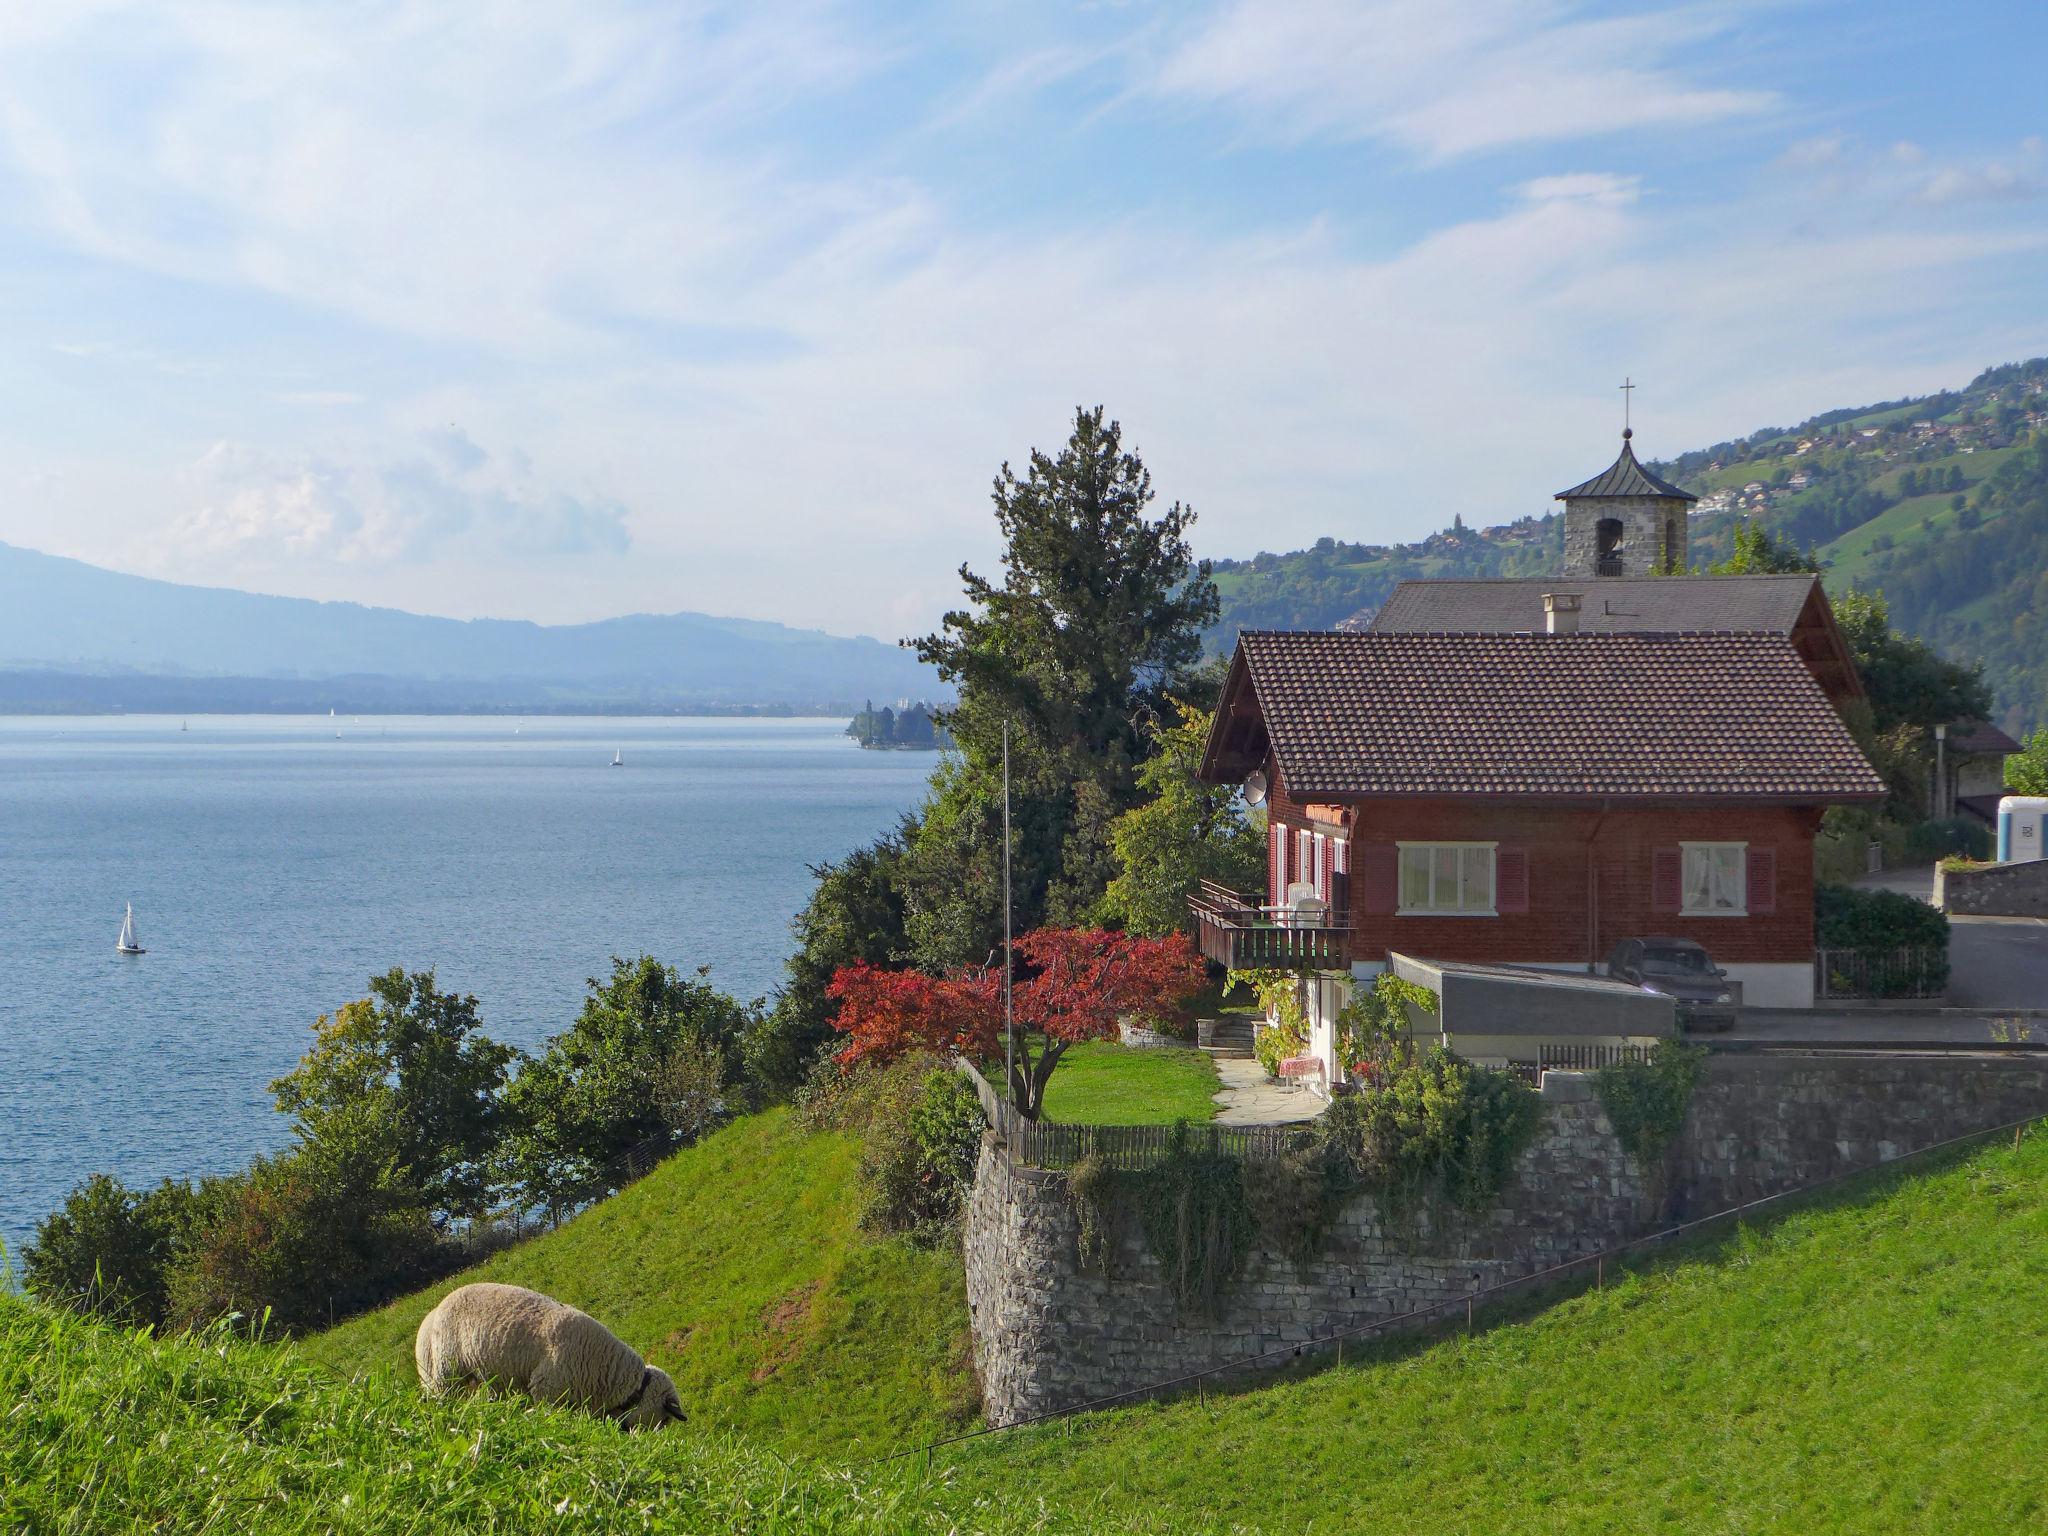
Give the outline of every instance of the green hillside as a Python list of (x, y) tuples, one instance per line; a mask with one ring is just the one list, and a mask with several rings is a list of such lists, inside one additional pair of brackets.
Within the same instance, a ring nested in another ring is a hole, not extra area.
[[(413, 1386), (374, 1378), (347, 1383), (306, 1365), (291, 1352), (217, 1338), (159, 1341), (56, 1314), (0, 1294), (0, 1531), (102, 1535), (126, 1532), (317, 1533), (571, 1532), (915, 1533), (954, 1530), (909, 1468), (882, 1468), (862, 1477), (788, 1460), (743, 1439), (682, 1429), (628, 1436), (606, 1421), (511, 1400), (470, 1397), (428, 1404)], [(1021, 1517), (997, 1521), (973, 1512), (976, 1529), (1072, 1529)]]
[[(0, 1530), (763, 1531), (1967, 1531), (2038, 1529), (2048, 1520), (2048, 1430), (2035, 1408), (2048, 1365), (2048, 1131), (1913, 1174), (1879, 1173), (1768, 1224), (1668, 1253), (1592, 1292), (1464, 1334), (1355, 1351), (1346, 1366), (1204, 1400), (1147, 1406), (973, 1441), (921, 1458), (875, 1465), (871, 1458), (960, 1421), (930, 1390), (957, 1404), (958, 1255), (861, 1242), (851, 1230), (846, 1139), (803, 1135), (777, 1114), (733, 1126), (563, 1229), (485, 1267), (595, 1307), (677, 1373), (693, 1423), (660, 1435), (626, 1436), (608, 1423), (500, 1397), (426, 1403), (410, 1378), (409, 1335), (429, 1296), (297, 1346), (149, 1339), (0, 1299)], [(794, 1294), (811, 1298), (804, 1327), (783, 1330)]]
[(1779, 1222), (1672, 1254), (1599, 1290), (1472, 1336), (1381, 1347), (1369, 1360), (1235, 1396), (1140, 1408), (973, 1441), (944, 1457), (963, 1491), (1028, 1490), (1106, 1530), (1433, 1531), (2018, 1531), (2048, 1524), (2048, 1422), (2036, 1411), (2048, 1366), (2048, 1129), (2036, 1128), (2021, 1145), (1985, 1151), (1917, 1178), (1880, 1173)]
[(858, 1232), (857, 1143), (850, 1135), (802, 1133), (780, 1109), (737, 1122), (670, 1160), (644, 1179), (545, 1236), (508, 1250), (459, 1277), (305, 1341), (303, 1356), (338, 1373), (413, 1379), (412, 1339), (419, 1321), (449, 1289), (475, 1279), (530, 1286), (594, 1314), (672, 1375), (696, 1427), (742, 1431), (765, 1445), (847, 1454), (876, 1453), (953, 1428), (975, 1413), (963, 1279), (957, 1253), (920, 1250), (901, 1240), (876, 1241)]
[[(1895, 624), (1957, 658), (1983, 662), (2008, 729), (2023, 729), (2048, 720), (2048, 595), (2048, 358), (1988, 369), (1962, 390), (1823, 413), (1791, 428), (1770, 428), (1651, 466), (1701, 497), (1693, 517), (1692, 548), (1696, 566), (1727, 557), (1738, 521), (1755, 518), (1775, 539), (1813, 552), (1823, 563), (1829, 590), (1882, 588)], [(1552, 573), (1561, 564), (1561, 521), (1548, 515), (1483, 530), (1454, 527), (1409, 545), (1367, 546), (1325, 539), (1309, 550), (1216, 563), (1223, 608), (1214, 643), (1226, 649), (1243, 627), (1328, 628), (1376, 607), (1399, 580), (1423, 577), (1533, 576)]]

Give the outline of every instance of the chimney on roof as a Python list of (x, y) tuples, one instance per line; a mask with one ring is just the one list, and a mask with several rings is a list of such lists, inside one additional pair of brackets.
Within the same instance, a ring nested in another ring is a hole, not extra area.
[(1544, 593), (1543, 604), (1546, 617), (1546, 631), (1551, 634), (1575, 634), (1579, 629), (1582, 600), (1580, 595), (1568, 593)]

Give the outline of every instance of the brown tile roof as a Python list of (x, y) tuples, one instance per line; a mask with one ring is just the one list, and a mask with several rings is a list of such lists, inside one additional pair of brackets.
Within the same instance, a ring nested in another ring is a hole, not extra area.
[(1566, 577), (1410, 580), (1396, 586), (1368, 625), (1377, 632), (1542, 632), (1546, 627), (1542, 598), (1545, 593), (1572, 593), (1582, 596), (1581, 631), (1664, 633), (1704, 630), (1752, 631), (1791, 635), (1819, 579), (1809, 574), (1622, 578)]
[(1947, 746), (1950, 751), (1965, 755), (2011, 755), (2025, 750), (2024, 745), (1996, 726), (1984, 720), (1963, 720), (1950, 725), (1947, 735)]
[(1297, 797), (1505, 795), (1550, 798), (1679, 798), (1818, 803), (1881, 798), (1886, 790), (1788, 640), (1757, 633), (1596, 634), (1414, 634), (1246, 631), (1238, 652), (1291, 792)]

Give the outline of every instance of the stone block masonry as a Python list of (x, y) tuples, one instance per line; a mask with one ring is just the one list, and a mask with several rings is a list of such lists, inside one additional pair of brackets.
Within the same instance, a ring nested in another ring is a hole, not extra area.
[(1721, 1057), (1713, 1058), (1664, 1170), (1644, 1170), (1622, 1151), (1586, 1075), (1547, 1073), (1543, 1123), (1495, 1208), (1475, 1214), (1426, 1210), (1406, 1225), (1386, 1221), (1368, 1196), (1346, 1209), (1322, 1257), (1304, 1268), (1255, 1248), (1217, 1318), (1183, 1316), (1139, 1232), (1123, 1232), (1108, 1276), (1081, 1268), (1064, 1175), (1008, 1165), (992, 1139), (984, 1143), (965, 1227), (966, 1278), (985, 1413), (997, 1425), (1308, 1341), (1344, 1327), (1397, 1316), (1608, 1248), (1669, 1224), (1882, 1162), (1969, 1132), (2048, 1112), (2048, 1067), (2020, 1057)]
[(1953, 915), (2048, 917), (2048, 859), (1952, 870), (1936, 865), (1932, 903)]

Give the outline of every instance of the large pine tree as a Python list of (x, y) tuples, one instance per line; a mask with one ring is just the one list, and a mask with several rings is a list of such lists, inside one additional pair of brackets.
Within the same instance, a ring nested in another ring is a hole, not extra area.
[(959, 690), (959, 703), (941, 719), (961, 751), (958, 761), (940, 774), (905, 859), (907, 927), (914, 958), (935, 970), (985, 959), (1000, 931), (1000, 783), (1003, 724), (1012, 732), (1016, 920), (1020, 931), (1041, 921), (1075, 924), (1090, 917), (1115, 869), (1109, 843), (1111, 822), (1138, 799), (1136, 776), (1151, 724), (1178, 718), (1168, 699), (1188, 691), (1201, 661), (1201, 637), (1219, 610), (1208, 562), (1196, 562), (1186, 537), (1196, 514), (1178, 501), (1155, 517), (1149, 472), (1100, 407), (1076, 410), (1072, 435), (1056, 456), (1035, 450), (1022, 477), (1005, 462), (991, 494), (1004, 547), (999, 581), (960, 567), (967, 607), (947, 613), (938, 631), (912, 643)]

